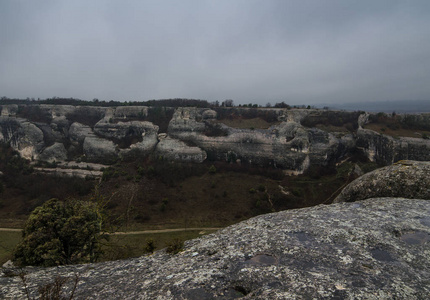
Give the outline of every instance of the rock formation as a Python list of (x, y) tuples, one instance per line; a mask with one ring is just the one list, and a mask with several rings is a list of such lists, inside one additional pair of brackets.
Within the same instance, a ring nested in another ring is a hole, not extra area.
[[(229, 127), (217, 119), (217, 111), (212, 109), (187, 107), (175, 109), (172, 119), (166, 117), (166, 110), (162, 111), (141, 106), (102, 107), (59, 105), (13, 105), (0, 105), (0, 141), (8, 142), (27, 159), (52, 161), (71, 160), (85, 160), (91, 162), (112, 162), (123, 157), (145, 155), (159, 151), (167, 159), (201, 162), (206, 159), (275, 167), (283, 169), (292, 174), (302, 173), (312, 165), (327, 165), (340, 159), (352, 151), (360, 149), (372, 160), (384, 164), (390, 164), (401, 159), (422, 160), (430, 160), (430, 140), (421, 138), (395, 138), (362, 128), (369, 118), (368, 114), (356, 112), (326, 111), (307, 109), (281, 109), (277, 108), (260, 110), (245, 108), (232, 108), (235, 117), (257, 112), (262, 114), (269, 113), (272, 118), (271, 127), (266, 129), (247, 128), (243, 129)], [(335, 119), (341, 129), (342, 122), (349, 122), (350, 130), (337, 132), (314, 127), (321, 120), (330, 123), (330, 119)], [(430, 120), (429, 116), (403, 116), (411, 124), (427, 124)], [(163, 134), (167, 127), (167, 140), (161, 141), (158, 136), (161, 127), (151, 122), (164, 117)]]
[(68, 132), (70, 141), (73, 143), (77, 144), (81, 143), (82, 144), (87, 136), (92, 136), (93, 132), (90, 126), (85, 125), (78, 122), (75, 122), (71, 124), (71, 125)]
[(52, 145), (53, 146), (46, 147), (43, 151), (39, 156), (38, 159), (49, 162), (60, 161), (65, 161), (67, 158), (67, 152), (63, 144), (57, 142)]
[(395, 164), (378, 169), (363, 175), (347, 185), (333, 202), (350, 202), (377, 197), (402, 197), (412, 199), (425, 199), (430, 200), (430, 162), (404, 161), (400, 161)]
[(400, 160), (411, 160), (430, 161), (430, 141), (426, 139), (406, 137), (394, 138), (390, 136), (378, 133), (374, 131), (366, 129), (358, 129), (357, 134), (357, 147), (363, 149), (371, 161), (375, 161), (385, 165), (391, 164)]
[[(37, 287), (52, 281), (57, 275), (67, 277), (78, 274), (79, 280), (75, 293), (76, 299), (231, 299), (235, 298), (250, 299), (426, 299), (430, 293), (430, 201), (395, 198), (380, 198), (351, 203), (343, 203), (286, 211), (259, 216), (197, 239), (186, 242), (183, 251), (175, 255), (169, 254), (162, 250), (150, 255), (137, 258), (86, 265), (68, 266), (53, 268), (26, 268), (26, 280), (31, 297), (37, 295)], [(3, 269), (5, 275), (0, 277), (0, 298), (9, 299), (25, 298), (23, 283), (18, 276), (12, 276), (14, 271)], [(66, 295), (71, 289), (73, 280), (69, 280), (65, 289)]]
[(43, 131), (34, 124), (24, 119), (12, 117), (8, 117), (0, 116), (0, 129), (2, 141), (8, 143), (19, 152), (21, 156), (27, 159), (34, 159), (38, 157), (39, 153), (43, 150), (44, 146), (44, 136)]
[(93, 162), (97, 162), (101, 161), (108, 162), (114, 161), (117, 157), (117, 153), (115, 145), (112, 141), (101, 138), (94, 136), (87, 136), (84, 140), (83, 146), (83, 150), (87, 159)]
[(182, 141), (167, 137), (161, 139), (156, 148), (156, 152), (161, 155), (163, 159), (178, 161), (195, 162), (200, 163), (204, 161), (207, 157), (206, 152), (201, 149), (197, 147), (188, 146)]
[(279, 115), (279, 120), (290, 120), (271, 127), (267, 129), (239, 129), (231, 128), (214, 120), (215, 116), (212, 112), (208, 114), (208, 109), (190, 108), (179, 108), (175, 113), (169, 125), (169, 136), (194, 144), (207, 152), (209, 158), (216, 160), (237, 161), (264, 166), (269, 165), (295, 171), (301, 173), (308, 168), (310, 164), (318, 164), (325, 165), (343, 155), (355, 145), (352, 135), (347, 134), (339, 138), (332, 134), (316, 128), (307, 128), (296, 122), (310, 112), (306, 110), (289, 111), (285, 110), (283, 114)]

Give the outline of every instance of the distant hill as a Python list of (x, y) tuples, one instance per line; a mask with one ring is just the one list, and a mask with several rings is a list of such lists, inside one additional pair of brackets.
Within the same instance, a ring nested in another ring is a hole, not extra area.
[(419, 113), (430, 112), (430, 100), (412, 100), (408, 101), (394, 101), (372, 102), (364, 102), (342, 103), (334, 103), (322, 105), (318, 105), (321, 107), (326, 106), (332, 109), (339, 109), (353, 111), (359, 110), (371, 112), (385, 112), (390, 113), (394, 111), (397, 113)]

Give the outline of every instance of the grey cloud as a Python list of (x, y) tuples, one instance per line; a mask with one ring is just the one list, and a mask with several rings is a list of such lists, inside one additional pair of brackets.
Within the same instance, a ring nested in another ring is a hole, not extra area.
[(17, 97), (46, 97), (59, 96), (89, 99), (141, 100), (178, 97), (184, 97), (214, 100), (234, 99), (236, 103), (264, 103), (284, 100), (292, 104), (337, 102), (429, 99), (430, 89), (426, 83), (430, 77), (430, 1), (420, 1), (221, 1), (12, 1), (0, 2), (0, 96)]

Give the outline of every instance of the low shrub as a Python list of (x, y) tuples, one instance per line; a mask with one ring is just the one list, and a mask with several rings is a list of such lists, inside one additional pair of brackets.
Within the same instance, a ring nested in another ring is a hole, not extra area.
[(176, 254), (182, 251), (183, 249), (184, 243), (182, 240), (178, 239), (175, 239), (167, 246), (166, 251), (167, 253), (172, 254)]

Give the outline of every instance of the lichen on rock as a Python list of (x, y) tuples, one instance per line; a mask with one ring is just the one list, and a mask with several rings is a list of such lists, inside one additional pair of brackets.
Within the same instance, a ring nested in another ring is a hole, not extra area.
[(333, 202), (349, 202), (367, 199), (377, 197), (401, 197), (413, 199), (425, 199), (430, 200), (430, 162), (408, 161), (400, 161), (395, 164), (378, 169), (363, 175), (347, 185)]

